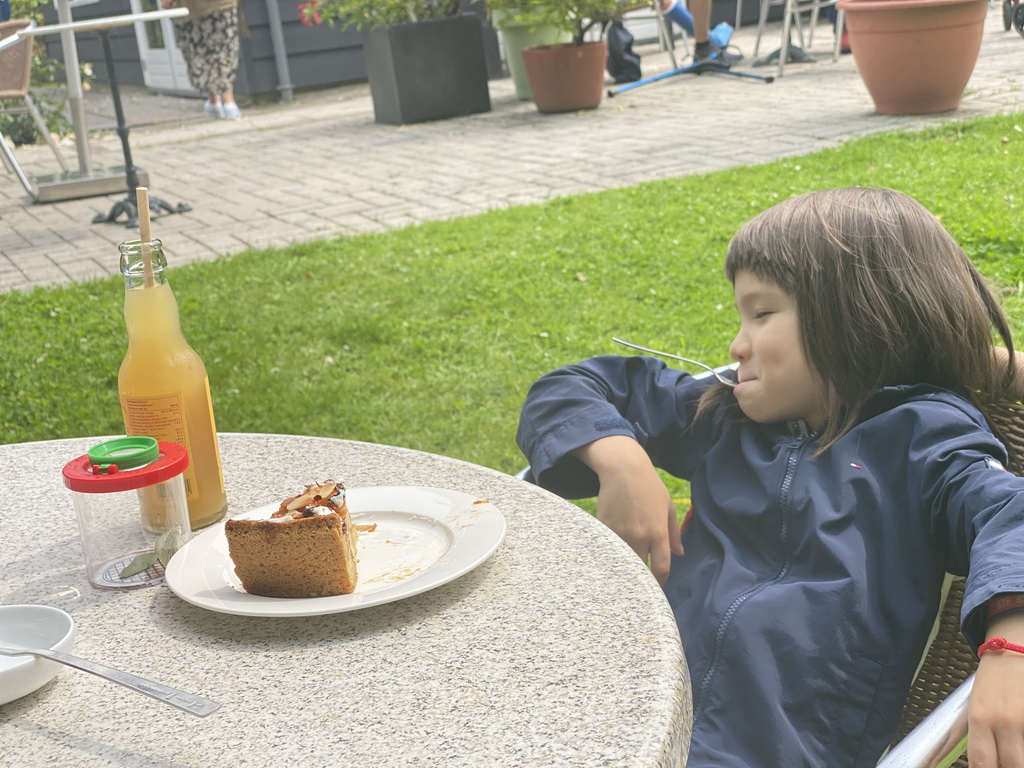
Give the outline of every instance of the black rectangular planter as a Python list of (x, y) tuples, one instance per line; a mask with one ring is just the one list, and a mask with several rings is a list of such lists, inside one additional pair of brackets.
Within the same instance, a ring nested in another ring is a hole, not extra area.
[(364, 52), (376, 122), (392, 124), (408, 124), (491, 111), (481, 22), (479, 17), (468, 15), (371, 29), (364, 33)]

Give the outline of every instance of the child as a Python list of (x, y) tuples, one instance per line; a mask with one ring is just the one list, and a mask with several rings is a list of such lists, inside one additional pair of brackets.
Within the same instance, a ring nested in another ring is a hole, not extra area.
[[(934, 216), (911, 198), (889, 189), (840, 189), (814, 192), (782, 202), (749, 221), (731, 241), (725, 263), (741, 321), (729, 353), (738, 363), (736, 388), (689, 376), (650, 358), (602, 357), (552, 372), (535, 383), (525, 403), (517, 439), (540, 484), (570, 498), (597, 496), (597, 516), (652, 565), (675, 613), (690, 668), (694, 716), (689, 768), (874, 766), (893, 737), (901, 709), (936, 615), (944, 573), (967, 574), (962, 616), (964, 633), (974, 647), (997, 635), (1024, 649), (1024, 612), (989, 615), (991, 598), (1024, 592), (1024, 480), (1002, 470), (1007, 453), (976, 407), (977, 392), (1020, 394), (1021, 381), (1010, 361), (1013, 348), (1007, 321), (974, 267)], [(1024, 767), (1024, 652), (993, 650), (982, 654), (970, 706), (970, 760), (976, 765)], [(680, 538), (671, 499), (654, 466), (690, 481), (694, 512)], [(991, 347), (993, 328), (1010, 352)]]

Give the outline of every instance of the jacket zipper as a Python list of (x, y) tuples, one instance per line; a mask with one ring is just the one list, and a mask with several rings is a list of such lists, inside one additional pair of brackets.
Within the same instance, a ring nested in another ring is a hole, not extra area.
[(701, 682), (698, 694), (694, 702), (694, 726), (702, 718), (705, 697), (717, 668), (724, 643), (724, 637), (732, 618), (741, 606), (749, 599), (783, 578), (787, 573), (790, 566), (790, 551), (785, 545), (788, 533), (789, 495), (796, 469), (807, 441), (806, 432), (789, 449), (786, 468), (778, 495), (778, 500), (781, 519), (780, 538), (783, 544), (783, 559), (779, 571), (772, 578), (753, 587), (735, 598), (723, 615), (716, 633), (711, 662)]

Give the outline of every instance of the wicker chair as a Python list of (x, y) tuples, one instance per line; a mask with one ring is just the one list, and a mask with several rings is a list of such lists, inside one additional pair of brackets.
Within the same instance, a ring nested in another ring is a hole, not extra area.
[[(33, 38), (26, 37), (13, 44), (0, 48), (0, 100), (20, 100), (24, 106), (0, 106), (0, 113), (29, 113), (40, 133), (46, 140), (63, 170), (68, 172), (68, 167), (59, 149), (29, 93), (33, 51)], [(9, 171), (14, 172), (25, 189), (34, 197), (36, 193), (26, 175), (18, 164), (2, 133), (0, 133), (0, 156)], [(0, 41), (8, 38), (21, 31), (35, 27), (35, 22), (27, 19), (0, 22)]]

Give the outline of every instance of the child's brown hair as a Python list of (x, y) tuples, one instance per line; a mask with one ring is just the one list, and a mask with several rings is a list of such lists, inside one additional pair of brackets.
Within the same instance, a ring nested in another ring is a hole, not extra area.
[[(997, 300), (967, 256), (935, 216), (913, 198), (891, 189), (848, 188), (815, 191), (783, 201), (750, 220), (731, 240), (724, 267), (731, 283), (741, 269), (777, 284), (795, 298), (807, 357), (826, 383), (825, 406), (829, 417), (821, 441), (823, 451), (859, 422), (863, 406), (881, 386), (926, 383), (956, 391), (983, 407), (984, 395), (995, 396), (1018, 388), (1010, 326)], [(992, 348), (993, 330), (1002, 340), (1011, 356), (1008, 366), (1000, 365)]]

